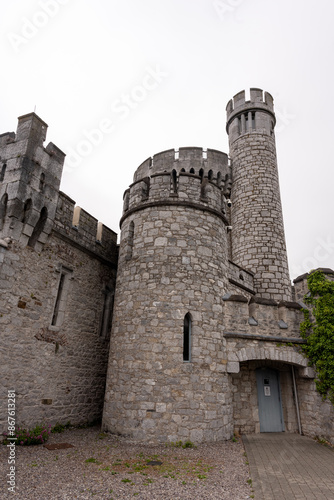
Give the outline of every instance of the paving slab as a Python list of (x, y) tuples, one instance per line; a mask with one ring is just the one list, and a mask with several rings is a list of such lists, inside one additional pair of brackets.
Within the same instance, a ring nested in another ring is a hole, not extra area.
[(310, 438), (296, 434), (292, 434), (284, 433), (265, 433), (243, 436), (242, 438), (248, 458), (255, 500), (334, 500), (334, 449), (323, 445)]

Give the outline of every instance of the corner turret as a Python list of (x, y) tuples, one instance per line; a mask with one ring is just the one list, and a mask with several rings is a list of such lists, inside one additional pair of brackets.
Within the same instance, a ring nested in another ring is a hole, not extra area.
[(231, 215), (232, 235), (232, 260), (238, 265), (254, 273), (254, 283), (256, 292), (259, 297), (279, 301), (283, 300), (287, 301), (291, 300), (291, 287), (289, 275), (279, 186), (274, 129), (276, 123), (272, 97), (269, 93), (253, 87), (250, 91), (250, 100), (246, 101), (244, 91), (238, 93), (227, 105), (227, 131), (229, 135), (230, 152), (233, 180), (231, 198), (232, 202)]
[(45, 241), (52, 228), (55, 216), (58, 199), (61, 178), (65, 154), (51, 142), (45, 149), (43, 145), (46, 138), (47, 124), (33, 112), (19, 117), (17, 130), (16, 134), (12, 133), (3, 134), (0, 139), (0, 238), (9, 237), (20, 242), (24, 246), (28, 245), (38, 250)]

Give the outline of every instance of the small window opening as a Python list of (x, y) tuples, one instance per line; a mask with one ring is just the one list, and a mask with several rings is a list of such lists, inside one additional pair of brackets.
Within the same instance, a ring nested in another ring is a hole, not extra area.
[(274, 133), (274, 123), (275, 122), (271, 121), (271, 126), (270, 135), (272, 136)]
[(176, 194), (177, 192), (177, 173), (175, 169), (173, 169), (171, 173), (171, 188), (173, 193)]
[(217, 175), (217, 184), (219, 188), (221, 185), (222, 178), (221, 177), (221, 172), (218, 172)]
[(241, 116), (239, 116), (238, 119), (238, 134), (240, 135), (242, 131), (242, 129)]
[(2, 197), (0, 203), (0, 230), (2, 230), (4, 225), (7, 209), (8, 198), (8, 194), (6, 192)]
[(191, 174), (195, 174), (195, 172), (194, 168), (191, 168), (190, 171)]
[(200, 194), (201, 200), (206, 201), (207, 201), (208, 187), (208, 180), (206, 179), (202, 179), (201, 186), (201, 190)]
[(104, 303), (103, 307), (101, 324), (100, 331), (100, 336), (104, 338), (108, 338), (110, 333), (113, 305), (114, 295), (113, 290), (109, 287), (107, 285), (103, 293), (104, 293)]
[(126, 260), (130, 260), (132, 257), (133, 252), (134, 234), (134, 223), (132, 220), (129, 225), (129, 229), (126, 247)]
[(59, 326), (63, 323), (65, 315), (66, 305), (69, 286), (70, 280), (72, 275), (72, 271), (61, 266), (61, 273), (58, 288), (56, 300), (51, 325), (54, 326)]
[(127, 211), (129, 208), (130, 191), (128, 190), (124, 192), (123, 207), (123, 212)]
[(252, 112), (252, 128), (254, 131), (256, 127), (255, 118), (255, 112)]
[(244, 114), (245, 122), (245, 131), (249, 131), (250, 127), (249, 121), (248, 118), (248, 113), (246, 113)]
[(199, 171), (199, 175), (201, 178), (201, 180), (203, 180), (204, 174), (204, 170), (201, 168)]
[(150, 179), (149, 177), (145, 177), (147, 178), (143, 179), (142, 188), (142, 201), (146, 201), (149, 197), (150, 185)]
[(31, 199), (27, 199), (25, 203), (23, 209), (21, 220), (22, 223), (26, 223), (28, 219), (31, 209), (32, 205), (32, 201)]
[(43, 207), (40, 214), (39, 220), (38, 220), (34, 229), (30, 237), (27, 245), (33, 248), (38, 240), (45, 226), (45, 225), (47, 218), (47, 208)]
[(0, 181), (1, 183), (4, 179), (5, 174), (7, 165), (5, 164), (3, 164), (0, 172)]
[(187, 313), (184, 318), (183, 333), (183, 361), (191, 361), (191, 317), (189, 313)]
[(43, 173), (41, 173), (40, 178), (39, 184), (39, 188), (40, 192), (44, 193), (45, 183), (45, 174)]
[(181, 172), (183, 172), (184, 174), (185, 170), (184, 167), (183, 169), (182, 167)]
[(211, 180), (213, 179), (213, 171), (210, 169), (208, 173), (208, 179)]

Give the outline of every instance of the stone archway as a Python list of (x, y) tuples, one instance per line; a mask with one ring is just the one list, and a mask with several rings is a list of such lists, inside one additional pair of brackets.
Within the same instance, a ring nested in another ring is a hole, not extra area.
[(260, 368), (274, 369), (279, 373), (284, 423), (284, 429), (288, 432), (298, 432), (298, 422), (293, 381), (292, 366), (298, 379), (305, 378), (314, 378), (314, 371), (308, 366), (308, 360), (294, 347), (285, 344), (281, 345), (259, 342), (243, 347), (227, 342), (227, 371), (231, 376), (231, 384), (233, 396), (233, 418), (235, 431), (243, 433), (260, 433), (260, 422), (258, 404), (258, 391), (256, 379), (256, 370)]
[(307, 378), (314, 378), (314, 372), (312, 368), (308, 367), (308, 360), (302, 354), (295, 351), (293, 347), (287, 345), (279, 346), (272, 344), (268, 346), (262, 346), (258, 344), (245, 347), (238, 349), (232, 349), (227, 346), (227, 372), (232, 374), (235, 373), (239, 373), (240, 369), (240, 363), (256, 360), (273, 361), (284, 363), (291, 364), (299, 368), (300, 376)]

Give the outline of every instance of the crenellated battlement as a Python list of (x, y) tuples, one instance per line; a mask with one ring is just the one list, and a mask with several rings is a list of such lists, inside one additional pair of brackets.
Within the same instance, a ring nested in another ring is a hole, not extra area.
[(18, 118), (18, 124), (16, 133), (5, 133), (0, 136), (0, 234), (2, 238), (9, 237), (20, 242), (23, 247), (27, 245), (40, 251), (53, 230), (66, 239), (70, 239), (72, 243), (96, 254), (116, 264), (117, 256), (116, 233), (100, 223), (92, 216), (79, 207), (75, 207), (75, 202), (59, 190), (65, 155), (52, 141), (44, 148), (48, 125), (34, 113), (29, 113)]
[(75, 205), (75, 201), (62, 192), (59, 192), (59, 196), (54, 226), (54, 231), (60, 236), (91, 252), (100, 256), (116, 264), (117, 260), (117, 234), (109, 228), (101, 223), (97, 219), (80, 207)]
[(205, 149), (197, 147), (184, 147), (177, 149), (172, 149), (161, 152), (149, 158), (142, 163), (135, 172), (133, 181), (136, 182), (143, 178), (151, 176), (158, 173), (171, 173), (174, 168), (177, 173), (183, 172), (201, 175), (205, 177), (220, 178), (224, 178), (230, 171), (229, 163), (227, 154), (213, 149)]
[(0, 191), (0, 233), (2, 237), (9, 237), (20, 242), (23, 247), (27, 245), (40, 250), (51, 231), (55, 215), (58, 195), (65, 155), (60, 149), (51, 142), (45, 147), (43, 146), (46, 136), (48, 125), (33, 112), (19, 117), (16, 133), (5, 133), (0, 138), (0, 174), (1, 178)]
[(135, 211), (154, 205), (177, 205), (190, 206), (196, 209), (206, 209), (221, 217), (226, 225), (228, 222), (226, 201), (230, 193), (232, 181), (230, 165), (226, 154), (216, 150), (191, 147), (185, 147), (178, 150), (171, 149), (157, 154), (143, 162), (137, 170), (134, 176), (134, 181), (124, 193), (123, 202), (123, 216), (121, 220), (121, 224), (126, 217)]
[(273, 136), (276, 120), (274, 112), (273, 97), (267, 92), (263, 92), (261, 89), (253, 88), (250, 91), (250, 100), (246, 101), (244, 90), (235, 95), (228, 103), (226, 108), (227, 118), (226, 130), (229, 135), (229, 139), (230, 145), (241, 136), (245, 134), (260, 133), (269, 136)]
[(256, 110), (262, 110), (274, 114), (274, 109), (273, 98), (270, 93), (257, 88), (250, 88), (250, 100), (246, 100), (245, 90), (243, 90), (236, 94), (228, 103), (226, 107), (227, 119), (227, 124), (237, 115), (242, 112)]
[(237, 335), (241, 334), (253, 336), (265, 336), (301, 339), (300, 334), (300, 323), (304, 319), (302, 310), (302, 306), (298, 303), (285, 301), (277, 302), (271, 299), (264, 299), (256, 296), (249, 299), (241, 295), (232, 295), (229, 293), (223, 297), (223, 318), (224, 332), (228, 332), (230, 336), (234, 333)]

